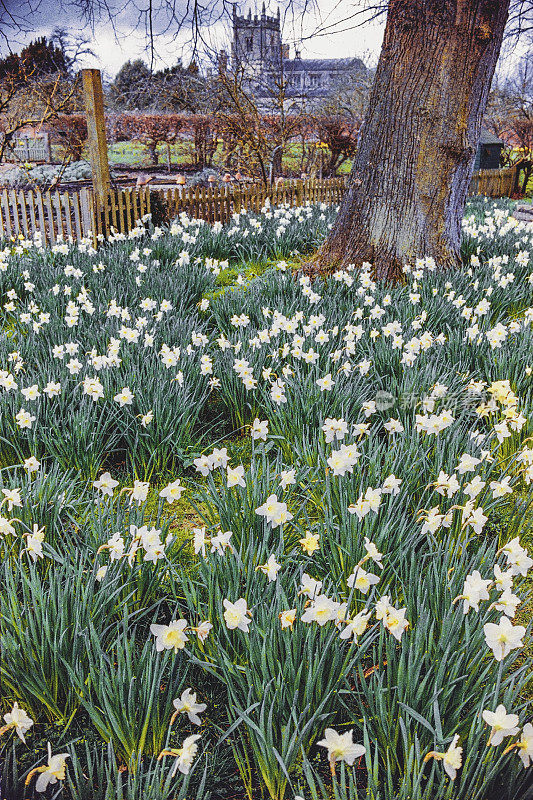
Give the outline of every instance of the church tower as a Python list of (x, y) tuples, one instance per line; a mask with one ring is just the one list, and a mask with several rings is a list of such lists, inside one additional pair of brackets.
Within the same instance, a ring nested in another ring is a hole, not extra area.
[(249, 11), (247, 16), (238, 15), (236, 5), (233, 5), (232, 69), (241, 68), (249, 77), (258, 76), (266, 72), (279, 71), (281, 64), (282, 45), (279, 7), (276, 16), (267, 16), (264, 2), (260, 16)]

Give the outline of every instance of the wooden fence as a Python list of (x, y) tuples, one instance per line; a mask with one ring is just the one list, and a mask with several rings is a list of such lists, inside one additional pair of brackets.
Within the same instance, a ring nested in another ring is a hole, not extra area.
[[(227, 222), (233, 214), (244, 210), (259, 211), (268, 199), (272, 205), (300, 206), (309, 203), (322, 202), (328, 204), (340, 203), (347, 184), (347, 177), (319, 180), (285, 180), (270, 188), (258, 185), (213, 187), (178, 187), (166, 189), (133, 188), (119, 189), (110, 192), (105, 204), (100, 203), (90, 189), (85, 188), (70, 192), (46, 192), (3, 189), (0, 193), (0, 237), (9, 239), (20, 236), (32, 238), (39, 233), (43, 242), (52, 245), (63, 240), (79, 240), (89, 236), (96, 245), (98, 235), (107, 236), (113, 230), (126, 233), (132, 230), (141, 218), (152, 211), (163, 212), (166, 218), (173, 219), (183, 212), (190, 216), (212, 222)], [(481, 193), (492, 197), (509, 196), (514, 188), (516, 167), (499, 170), (482, 170), (473, 174), (469, 194)]]
[(5, 161), (13, 161), (19, 163), (29, 162), (36, 163), (51, 163), (51, 152), (50, 139), (47, 131), (33, 137), (27, 136), (23, 136), (18, 139), (10, 146), (6, 148), (5, 157)]
[(21, 236), (31, 238), (40, 233), (43, 243), (54, 245), (58, 239), (67, 239), (71, 237), (75, 240), (81, 239), (94, 230), (94, 204), (92, 192), (86, 188), (72, 194), (56, 191), (43, 193), (39, 191), (8, 190), (4, 189), (0, 194), (0, 238), (9, 238)]
[(226, 186), (221, 188), (183, 187), (156, 190), (145, 187), (138, 189), (120, 189), (110, 192), (105, 203), (101, 203), (90, 189), (85, 188), (69, 193), (56, 190), (51, 192), (8, 190), (0, 191), (0, 238), (24, 237), (31, 238), (38, 232), (44, 243), (53, 245), (62, 240), (90, 237), (96, 242), (99, 235), (107, 236), (113, 230), (126, 233), (132, 230), (140, 219), (158, 206), (169, 220), (184, 212), (192, 217), (205, 219), (210, 222), (227, 222), (233, 214), (243, 210), (260, 211), (267, 199), (274, 205), (298, 206), (310, 202), (339, 203), (347, 184), (345, 177), (325, 180), (284, 181), (271, 188), (255, 185), (238, 187)]
[(259, 212), (268, 199), (272, 205), (300, 206), (305, 204), (322, 202), (329, 205), (339, 203), (344, 193), (347, 183), (347, 177), (329, 179), (285, 180), (270, 188), (262, 185), (245, 185), (241, 187), (227, 186), (220, 188), (206, 188), (193, 187), (183, 190), (178, 188), (151, 192), (158, 195), (165, 203), (171, 219), (185, 211), (190, 217), (202, 218), (210, 222), (227, 222), (234, 213), (238, 213), (244, 209), (251, 211)]
[(516, 179), (517, 167), (513, 166), (508, 168), (479, 170), (475, 171), (472, 177), (469, 189), (469, 195), (475, 195), (479, 194), (494, 198), (501, 197), (509, 197), (514, 193)]

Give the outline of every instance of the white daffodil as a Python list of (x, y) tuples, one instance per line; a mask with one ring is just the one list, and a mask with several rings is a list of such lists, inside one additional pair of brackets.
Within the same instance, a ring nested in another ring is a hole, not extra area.
[(253, 439), (266, 441), (268, 434), (268, 421), (261, 421), (257, 418), (255, 418), (251, 428), (251, 435)]
[(31, 429), (33, 423), (36, 419), (36, 417), (32, 415), (23, 408), (15, 415), (16, 422), (18, 426), (22, 429)]
[(483, 629), (487, 646), (491, 648), (496, 660), (500, 661), (514, 649), (523, 647), (523, 638), (527, 630), (522, 626), (513, 626), (507, 616), (503, 616), (500, 620), (498, 624), (490, 623), (486, 623)]
[(226, 549), (228, 549), (233, 553), (233, 549), (230, 540), (233, 535), (231, 531), (221, 532), (223, 531), (218, 531), (216, 535), (212, 536), (210, 541), (211, 545), (211, 553), (217, 552), (219, 556), (223, 556)]
[(525, 577), (528, 571), (533, 565), (533, 560), (528, 555), (526, 550), (520, 544), (519, 537), (516, 537), (502, 547), (500, 552), (504, 553), (507, 559), (508, 566), (510, 566), (514, 575), (521, 575)]
[(322, 378), (316, 380), (316, 384), (318, 385), (322, 392), (327, 391), (331, 391), (336, 382), (332, 378), (331, 373), (329, 373)]
[(396, 496), (399, 494), (402, 481), (402, 479), (397, 478), (394, 474), (390, 474), (385, 480), (382, 485), (382, 494), (391, 494), (392, 496)]
[(167, 500), (168, 504), (173, 504), (174, 501), (179, 501), (183, 492), (185, 491), (185, 487), (181, 485), (179, 478), (173, 482), (169, 484), (165, 487), (159, 492), (159, 496)]
[(182, 693), (180, 699), (173, 699), (173, 704), (176, 710), (175, 715), (183, 713), (187, 714), (189, 720), (192, 724), (199, 725), (201, 724), (201, 720), (199, 714), (206, 710), (207, 706), (205, 703), (197, 703), (197, 694), (187, 687)]
[(335, 770), (335, 765), (338, 761), (342, 761), (352, 767), (356, 759), (362, 757), (366, 752), (366, 748), (362, 745), (357, 744), (353, 742), (353, 729), (349, 730), (342, 734), (340, 734), (332, 728), (326, 728), (323, 739), (316, 743), (327, 749), (329, 763), (333, 774)]
[(225, 598), (223, 602), (225, 610), (223, 614), (227, 628), (231, 630), (238, 629), (248, 634), (251, 620), (251, 611), (248, 609), (246, 599), (240, 598), (234, 603)]
[(511, 591), (513, 587), (513, 580), (514, 574), (512, 570), (503, 571), (498, 564), (495, 564), (493, 569), (495, 578), (494, 582), (494, 586), (499, 592)]
[(294, 624), (296, 617), (296, 608), (292, 609), (286, 610), (279, 613), (280, 624), (282, 629), (292, 628)]
[(302, 573), (301, 584), (298, 594), (307, 596), (312, 598), (320, 593), (322, 586), (322, 582), (314, 579), (306, 573)]
[(489, 588), (491, 584), (491, 579), (482, 579), (478, 570), (474, 570), (472, 574), (467, 576), (464, 583), (462, 594), (455, 598), (453, 602), (463, 599), (463, 611), (466, 615), (471, 608), (478, 612), (480, 600), (489, 600)]
[(354, 642), (357, 643), (358, 639), (366, 630), (371, 613), (359, 612), (356, 616), (350, 619), (343, 620), (346, 624), (340, 635), (341, 640), (353, 638)]
[(304, 551), (310, 556), (320, 547), (319, 540), (320, 542), (320, 535), (317, 533), (313, 535), (310, 531), (306, 531), (305, 537), (299, 539), (299, 543)]
[(448, 748), (447, 751), (443, 752), (432, 751), (425, 756), (424, 761), (425, 762), (432, 758), (442, 761), (445, 771), (452, 780), (456, 779), (457, 771), (462, 765), (462, 752), (463, 748), (458, 745), (460, 735), (456, 734), (453, 739)]
[(406, 612), (406, 608), (400, 609), (395, 609), (392, 605), (388, 605), (386, 614), (383, 618), (383, 623), (386, 629), (399, 641), (400, 641), (403, 634), (410, 624), (405, 617)]
[(271, 524), (273, 528), (278, 527), (291, 520), (293, 516), (288, 510), (286, 503), (278, 501), (277, 496), (273, 494), (266, 499), (264, 504), (256, 509), (255, 512), (257, 515), (264, 516), (267, 522)]
[(286, 490), (289, 485), (296, 485), (296, 472), (295, 468), (290, 470), (280, 472), (280, 484), (283, 490)]
[(496, 499), (500, 498), (508, 494), (512, 494), (513, 488), (510, 486), (511, 476), (507, 476), (501, 481), (492, 481), (489, 486), (493, 493), (493, 498)]
[(66, 771), (66, 759), (70, 757), (68, 753), (63, 753), (52, 755), (50, 742), (48, 744), (48, 763), (44, 766), (36, 768), (29, 773), (26, 779), (26, 785), (31, 779), (32, 775), (38, 773), (38, 777), (35, 786), (35, 790), (40, 793), (46, 792), (48, 786), (65, 779)]
[(196, 634), (200, 642), (204, 642), (207, 638), (209, 634), (213, 627), (212, 623), (208, 621), (202, 621), (196, 628), (191, 628)]
[(245, 470), (244, 466), (237, 466), (236, 468), (232, 468), (228, 466), (227, 469), (227, 487), (230, 488), (234, 486), (241, 486), (242, 488), (246, 488), (246, 483), (244, 478)]
[(119, 406), (131, 405), (133, 403), (134, 395), (129, 388), (126, 386), (116, 395), (114, 397), (115, 402), (117, 402)]
[(2, 501), (1, 505), (7, 504), (8, 511), (12, 511), (14, 507), (22, 507), (22, 498), (19, 489), (7, 489), (3, 488), (2, 491), (4, 498)]
[(519, 717), (515, 714), (509, 714), (503, 704), (497, 706), (495, 713), (489, 710), (483, 710), (482, 715), (483, 720), (491, 727), (489, 739), (489, 744), (496, 746), (501, 744), (506, 737), (516, 735), (519, 731)]
[(336, 619), (340, 604), (323, 594), (319, 594), (312, 599), (301, 617), (302, 622), (308, 623), (315, 622), (321, 627), (328, 622)]
[(206, 554), (206, 546), (207, 542), (206, 535), (206, 527), (200, 528), (193, 528), (193, 547), (195, 555), (201, 553), (204, 558)]
[(35, 522), (31, 533), (23, 534), (26, 538), (26, 550), (34, 562), (43, 557), (43, 552), (42, 547), (45, 537), (44, 527), (40, 529)]
[(510, 590), (504, 590), (496, 602), (491, 606), (502, 612), (510, 618), (514, 618), (517, 609), (521, 602), (521, 598), (509, 591)]
[(474, 471), (477, 466), (481, 463), (481, 460), (468, 454), (463, 454), (460, 458), (457, 468), (457, 472), (462, 475), (468, 472)]
[(151, 410), (146, 413), (141, 415), (140, 416), (140, 420), (142, 427), (146, 428), (150, 425), (154, 418), (154, 414)]
[(256, 567), (256, 571), (260, 571), (264, 573), (267, 577), (269, 582), (272, 582), (276, 580), (278, 573), (282, 566), (276, 561), (274, 554), (271, 554), (267, 560), (265, 564)]
[(34, 722), (23, 709), (19, 707), (17, 702), (15, 702), (11, 711), (4, 714), (5, 726), (0, 728), (0, 735), (12, 729), (13, 729), (18, 737), (25, 743), (25, 735), (32, 726), (33, 726)]
[(178, 771), (185, 775), (188, 775), (198, 751), (198, 741), (201, 737), (198, 733), (187, 737), (183, 742), (181, 747), (162, 751), (158, 757), (158, 761), (165, 756), (171, 756), (175, 758), (175, 762), (171, 774), (173, 778)]
[(119, 560), (124, 555), (125, 549), (125, 543), (123, 538), (119, 532), (115, 532), (106, 544), (101, 546), (98, 550), (98, 553), (105, 549), (109, 549), (110, 561)]
[(188, 640), (188, 637), (185, 632), (188, 625), (187, 619), (180, 619), (171, 622), (167, 625), (151, 624), (150, 631), (156, 638), (156, 650), (160, 652), (167, 649), (173, 649), (175, 653), (184, 648)]
[(148, 494), (150, 486), (149, 482), (134, 480), (134, 486), (129, 490), (131, 493), (131, 502), (136, 501), (139, 505), (146, 501)]
[(524, 725), (520, 741), (517, 744), (519, 756), (525, 768), (526, 768), (531, 764), (533, 764), (533, 724), (528, 723)]
[(40, 468), (41, 464), (34, 456), (32, 456), (24, 460), (24, 467), (29, 474), (36, 472)]
[(369, 540), (367, 536), (364, 537), (365, 544), (364, 544), (366, 552), (368, 557), (374, 561), (380, 568), (383, 568), (382, 560), (383, 556), (378, 550), (375, 544)]
[(347, 580), (347, 585), (351, 588), (356, 588), (364, 594), (367, 594), (371, 587), (379, 582), (379, 576), (374, 575), (373, 573), (367, 572), (361, 567), (356, 567)]
[(15, 532), (15, 528), (12, 523), (16, 520), (11, 520), (7, 518), (0, 516), (0, 535), (14, 535), (16, 531)]
[(109, 472), (105, 472), (98, 479), (93, 482), (93, 487), (102, 493), (102, 495), (111, 497), (113, 495), (113, 491), (120, 483), (112, 478)]

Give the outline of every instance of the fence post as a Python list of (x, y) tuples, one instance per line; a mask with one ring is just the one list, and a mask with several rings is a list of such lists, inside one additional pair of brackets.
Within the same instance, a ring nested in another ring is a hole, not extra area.
[(302, 179), (297, 179), (296, 184), (296, 206), (303, 206), (304, 202), (304, 187)]
[(88, 142), (92, 173), (92, 179), (95, 193), (103, 206), (110, 190), (110, 177), (105, 129), (103, 102), (103, 95), (100, 70), (96, 69), (81, 69), (88, 131)]
[(43, 133), (43, 144), (45, 155), (45, 161), (48, 163), (52, 163), (52, 154), (50, 140), (50, 136), (48, 132)]

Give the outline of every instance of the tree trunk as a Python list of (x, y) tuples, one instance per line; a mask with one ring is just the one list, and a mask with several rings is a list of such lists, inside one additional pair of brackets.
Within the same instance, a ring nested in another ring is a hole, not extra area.
[(274, 178), (282, 174), (282, 160), (283, 148), (279, 148), (274, 154), (272, 158), (272, 174)]
[(422, 257), (433, 257), (440, 269), (457, 265), (460, 258), (461, 222), (480, 134), (482, 120), (509, 10), (509, 0), (389, 0), (386, 29), (368, 110), (347, 191), (331, 233), (308, 271), (312, 273), (325, 273), (349, 264), (373, 263), (376, 278), (392, 280), (400, 278), (404, 265)]
[(148, 159), (150, 165), (157, 165), (158, 163), (157, 142), (153, 140), (148, 140), (144, 142), (148, 152)]

